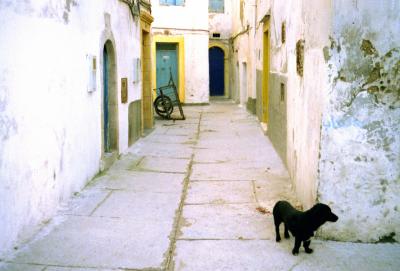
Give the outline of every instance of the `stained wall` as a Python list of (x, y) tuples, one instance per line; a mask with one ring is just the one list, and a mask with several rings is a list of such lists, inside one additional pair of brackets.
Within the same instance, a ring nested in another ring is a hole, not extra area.
[(344, 240), (373, 242), (395, 240), (399, 241), (400, 209), (399, 201), (400, 189), (400, 21), (400, 3), (396, 1), (349, 1), (335, 0), (333, 7), (333, 26), (330, 43), (324, 50), (329, 73), (330, 87), (321, 125), (321, 147), (319, 165), (319, 175), (318, 200), (330, 203), (339, 213), (340, 221), (324, 229), (323, 236)]

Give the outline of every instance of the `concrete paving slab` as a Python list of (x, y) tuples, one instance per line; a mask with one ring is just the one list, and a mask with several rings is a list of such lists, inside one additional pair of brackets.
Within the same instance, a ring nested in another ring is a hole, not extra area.
[(247, 148), (240, 147), (240, 145), (236, 147), (229, 149), (222, 146), (217, 148), (199, 148), (197, 145), (195, 149), (194, 161), (197, 163), (209, 163), (225, 161), (225, 162), (229, 162), (229, 161), (238, 163), (260, 161), (262, 164), (260, 166), (264, 167), (268, 167), (268, 161), (272, 159), (266, 153), (261, 150), (256, 149), (251, 152), (249, 152)]
[(322, 270), (335, 271), (350, 270), (381, 271), (379, 270), (392, 271), (399, 270), (400, 266), (400, 247), (398, 244), (394, 245), (390, 244), (370, 244), (350, 243), (315, 240), (317, 241), (312, 241), (311, 246), (314, 250), (314, 253), (310, 255), (306, 255), (302, 254), (302, 260), (291, 270), (300, 271), (317, 271)]
[(306, 271), (313, 271), (328, 270), (332, 271), (355, 270), (379, 271), (382, 270), (399, 270), (400, 262), (398, 255), (400, 255), (400, 246), (387, 244), (362, 244), (322, 241), (311, 242), (314, 249), (314, 254), (307, 254), (301, 250), (299, 256), (294, 256), (290, 253), (292, 244), (286, 241), (282, 243), (266, 240), (248, 241), (250, 240), (207, 240), (185, 241), (181, 240), (177, 242), (175, 262), (175, 270), (189, 271), (202, 270), (227, 270), (238, 271), (247, 270), (251, 271), (264, 270), (276, 270), (283, 271), (287, 270)]
[(228, 163), (208, 164), (193, 164), (192, 169), (192, 173), (190, 177), (191, 180), (232, 180), (230, 181), (239, 180), (266, 180), (267, 176), (266, 171), (262, 169), (246, 168), (240, 165), (242, 163)]
[(255, 203), (255, 199), (253, 191), (253, 183), (249, 181), (238, 182), (210, 181), (204, 181), (200, 182), (190, 182), (189, 187), (185, 202), (187, 204), (213, 204), (236, 203)]
[(92, 213), (97, 207), (112, 191), (107, 190), (91, 189), (86, 189), (81, 193), (70, 200), (67, 205), (63, 206), (59, 213), (59, 214), (70, 215), (81, 215), (88, 216), (92, 214)]
[(174, 193), (178, 191), (181, 191), (184, 178), (185, 178), (185, 174), (167, 173), (147, 172), (133, 171), (122, 171), (117, 174), (110, 175), (106, 174), (98, 178), (92, 182), (88, 188), (102, 189), (123, 190), (129, 190), (139, 192), (139, 191), (156, 192), (162, 192), (166, 193), (169, 192)]
[(142, 170), (147, 170), (163, 172), (178, 173), (185, 173), (187, 172), (190, 159), (165, 158), (153, 157), (147, 156), (138, 164), (138, 168)]
[(181, 196), (181, 191), (177, 191), (174, 193), (158, 193), (123, 191), (113, 191), (109, 197), (99, 206), (93, 214), (93, 216), (107, 217), (130, 218), (140, 219), (142, 221), (146, 221), (149, 223), (170, 222), (174, 220), (176, 210), (178, 209)]
[(121, 269), (95, 269), (89, 268), (91, 269), (81, 268), (63, 267), (49, 267), (44, 270), (45, 271), (124, 271)]
[(113, 165), (109, 168), (107, 173), (111, 174), (115, 172), (118, 172), (122, 170), (126, 170), (135, 169), (140, 162), (140, 161), (145, 157), (127, 153), (129, 154), (127, 154), (121, 155), (117, 161), (115, 161)]
[[(191, 158), (193, 151), (192, 147), (187, 144), (170, 144), (160, 143), (144, 144), (143, 142), (139, 142), (132, 148), (128, 149), (127, 153), (136, 154), (134, 155), (143, 156), (167, 157), (176, 158)], [(181, 134), (184, 135), (189, 135), (187, 134)]]
[(276, 155), (269, 153), (267, 148), (259, 147), (252, 149), (244, 148), (242, 144), (238, 144), (239, 147), (232, 148), (226, 148), (222, 146), (218, 148), (213, 149), (207, 148), (195, 148), (194, 162), (199, 163), (212, 163), (229, 162), (249, 168), (259, 167), (265, 169), (271, 174), (279, 175), (288, 176), (287, 170), (285, 168), (280, 158)]
[(171, 135), (184, 136), (188, 136), (192, 137), (196, 136), (198, 132), (197, 130), (189, 129), (168, 129), (166, 133), (166, 135)]
[(286, 250), (278, 246), (275, 242), (266, 240), (198, 240), (194, 241), (177, 241), (176, 256), (174, 260), (175, 266), (174, 270), (185, 271), (223, 270), (230, 271), (263, 271), (288, 270), (297, 263), (298, 259), (294, 257), (289, 256)]
[(22, 264), (8, 263), (0, 263), (0, 271), (44, 271), (46, 267), (47, 266), (39, 265)]
[(185, 205), (183, 209), (182, 219), (180, 225), (181, 234), (178, 239), (274, 239), (275, 237), (272, 216), (263, 215), (256, 210), (257, 206), (254, 204), (213, 204), (209, 205)]
[(258, 203), (263, 207), (272, 212), (272, 210), (276, 202), (280, 200), (285, 200), (290, 202), (294, 206), (299, 209), (301, 206), (300, 202), (298, 201), (296, 197), (289, 179), (287, 178), (277, 178), (269, 177), (269, 182), (259, 181), (254, 181), (255, 188), (255, 192)]
[(169, 242), (169, 235), (172, 229), (172, 221), (155, 223), (149, 223), (135, 219), (124, 219), (77, 216), (69, 216), (66, 220), (56, 227), (47, 235), (42, 238), (37, 240), (21, 251), (12, 262), (21, 263), (27, 263), (60, 266), (79, 267), (103, 269), (123, 268), (127, 269), (154, 268), (160, 268), (164, 260), (163, 254), (168, 250)]
[(154, 143), (173, 144), (183, 144), (194, 143), (196, 139), (196, 135), (170, 135), (151, 133), (153, 134), (151, 134), (145, 138), (141, 139), (142, 144), (143, 143), (149, 143), (156, 142)]
[(214, 139), (211, 137), (206, 139), (200, 138), (196, 147), (200, 148), (215, 149), (241, 150), (244, 151), (249, 152), (249, 150), (252, 150), (257, 148), (261, 146), (258, 144), (256, 139), (251, 140), (247, 139), (241, 139), (238, 137), (232, 138), (221, 136), (222, 137), (217, 136), (219, 137)]

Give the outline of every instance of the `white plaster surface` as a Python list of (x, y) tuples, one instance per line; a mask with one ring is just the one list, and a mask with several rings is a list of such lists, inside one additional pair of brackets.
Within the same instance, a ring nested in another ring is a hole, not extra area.
[[(73, 192), (78, 191), (99, 171), (101, 155), (101, 114), (102, 94), (101, 67), (106, 25), (104, 14), (109, 13), (111, 21), (107, 32), (112, 33), (115, 43), (118, 82), (121, 77), (128, 77), (129, 100), (127, 104), (119, 104), (119, 151), (125, 150), (128, 143), (128, 103), (141, 98), (141, 85), (132, 83), (133, 69), (133, 59), (140, 56), (139, 27), (132, 19), (128, 8), (121, 1), (60, 1), (18, 1), (0, 1), (0, 180), (0, 255), (18, 242), (28, 237), (36, 230), (36, 226), (53, 216), (58, 205), (69, 198)], [(87, 55), (93, 55), (97, 58), (96, 91), (92, 93), (87, 93), (88, 71)]]
[[(332, 86), (328, 98), (328, 102), (325, 108), (321, 131), (322, 135), (318, 199), (330, 203), (342, 218), (343, 222), (325, 229), (320, 233), (325, 237), (343, 240), (374, 242), (383, 239), (400, 240), (400, 203), (399, 199), (400, 181), (400, 103), (398, 95), (399, 83), (399, 74), (393, 72), (400, 57), (399, 53), (400, 35), (399, 21), (400, 3), (391, 1), (383, 1), (379, 3), (372, 1), (365, 1), (357, 3), (351, 3), (344, 1), (334, 1), (333, 32), (332, 40), (335, 44), (329, 52), (330, 76)], [(379, 65), (379, 78), (370, 77), (374, 66)], [(363, 41), (371, 44), (372, 53), (368, 54), (363, 49)], [(361, 89), (367, 89), (374, 87), (382, 89), (376, 92), (366, 91), (357, 94)], [(352, 92), (356, 96), (352, 101)], [(339, 45), (342, 50), (336, 50)]]

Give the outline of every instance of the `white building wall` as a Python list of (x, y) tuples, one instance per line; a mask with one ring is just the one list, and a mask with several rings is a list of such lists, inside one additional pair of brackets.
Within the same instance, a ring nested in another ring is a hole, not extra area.
[[(119, 136), (119, 152), (127, 148), (128, 120), (128, 103), (141, 98), (141, 85), (132, 83), (133, 69), (133, 59), (140, 56), (139, 27), (133, 22), (128, 8), (119, 1), (102, 0), (80, 1), (59, 0), (55, 1), (0, 1), (0, 182), (0, 255), (4, 254), (18, 242), (23, 240), (35, 232), (40, 225), (53, 216), (60, 202), (67, 200), (72, 193), (81, 189), (100, 169), (101, 150), (101, 108), (102, 102), (101, 61), (103, 50), (103, 32), (105, 28), (105, 13), (110, 14), (111, 22), (110, 29), (114, 37), (116, 47), (117, 77), (118, 90), (121, 77), (128, 77), (129, 101), (125, 104), (120, 104), (120, 92), (118, 91)], [(87, 93), (88, 70), (87, 55), (92, 55), (97, 57), (96, 92)]]
[(234, 0), (232, 3), (232, 38), (231, 36), (233, 50), (232, 55), (232, 70), (236, 69), (236, 63), (239, 67), (239, 79), (231, 78), (231, 85), (238, 87), (238, 93), (232, 97), (244, 107), (250, 99), (256, 99), (255, 71), (256, 55), (255, 46), (255, 33), (257, 25), (255, 20), (256, 12), (256, 0)]
[(209, 83), (208, 60), (208, 41), (209, 37), (208, 24), (208, 1), (190, 0), (185, 0), (183, 6), (160, 5), (158, 0), (152, 0), (152, 13), (154, 20), (152, 27), (152, 35), (179, 36), (184, 36), (185, 57), (185, 103), (209, 103)]
[[(268, 95), (269, 99), (269, 120), (267, 133), (281, 157), (287, 166), (298, 196), (305, 208), (312, 206), (316, 200), (317, 178), (320, 132), (321, 112), (328, 85), (327, 74), (327, 67), (321, 49), (329, 43), (328, 35), (330, 28), (330, 0), (322, 1), (277, 1), (259, 0), (257, 8), (257, 21), (261, 23), (257, 30), (256, 37), (256, 51), (261, 53), (257, 60), (256, 67), (260, 75), (263, 69), (263, 25), (261, 20), (269, 15), (270, 29), (270, 62)], [(299, 40), (304, 40), (304, 73), (301, 77), (297, 71), (296, 54), (296, 45)], [(282, 27), (285, 23), (286, 40), (282, 41)], [(258, 91), (261, 91), (261, 82), (258, 82)]]
[(184, 0), (184, 6), (160, 5), (160, 0), (151, 0), (152, 8), (152, 14), (155, 20), (152, 25), (154, 29), (162, 28), (165, 29), (171, 28), (172, 29), (199, 30), (208, 30), (208, 1), (204, 0), (200, 1), (198, 0)]
[[(270, 6), (271, 38), (270, 95), (270, 121), (268, 125), (268, 134), (277, 149), (282, 149), (282, 138), (286, 138), (286, 150), (280, 154), (286, 163), (298, 196), (306, 210), (317, 201), (329, 204), (339, 216), (338, 223), (329, 223), (320, 229), (319, 235), (336, 240), (375, 242), (381, 240), (398, 240), (399, 211), (400, 149), (400, 123), (398, 89), (399, 83), (398, 68), (400, 36), (399, 17), (400, 4), (396, 1), (347, 1), (341, 0), (311, 1), (261, 1), (259, 6), (265, 6), (268, 14), (268, 2)], [(296, 42), (304, 40), (304, 73), (301, 77), (296, 70)], [(273, 100), (279, 93), (279, 82), (286, 85), (286, 99), (284, 103)], [(281, 23), (286, 21), (286, 43), (281, 42)], [(257, 31), (258, 44), (262, 49), (262, 30)], [(257, 69), (262, 69), (262, 61), (258, 61)], [(262, 18), (265, 14), (259, 13), (258, 18)], [(281, 121), (287, 121), (282, 128)]]
[(383, 240), (387, 241), (400, 240), (400, 95), (400, 2), (391, 0), (378, 1), (353, 1), (335, 0), (333, 7), (333, 19), (331, 41), (324, 51), (329, 70), (330, 87), (321, 128), (321, 158), (319, 162), (319, 178), (318, 199), (331, 204), (338, 211), (340, 223), (335, 223), (323, 229), (323, 235), (332, 239), (373, 242)]
[(220, 39), (223, 40), (228, 40), (232, 35), (232, 22), (233, 24), (232, 15), (233, 10), (232, 7), (232, 3), (235, 1), (229, 0), (225, 0), (224, 3), (224, 13), (215, 13), (213, 12), (209, 13), (208, 18), (209, 28), (210, 34), (210, 38), (212, 38), (212, 33), (216, 32), (221, 34)]

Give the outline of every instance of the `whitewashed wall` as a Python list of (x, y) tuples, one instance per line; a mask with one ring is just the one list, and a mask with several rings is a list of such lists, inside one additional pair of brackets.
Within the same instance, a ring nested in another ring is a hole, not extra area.
[(210, 38), (212, 33), (216, 32), (221, 34), (220, 38), (221, 40), (225, 40), (229, 39), (232, 35), (232, 22), (233, 24), (232, 15), (232, 4), (234, 1), (229, 0), (225, 0), (224, 3), (224, 13), (209, 13), (208, 21), (210, 34)]
[[(287, 166), (298, 196), (306, 209), (314, 204), (316, 196), (321, 114), (324, 98), (328, 89), (327, 68), (321, 48), (329, 44), (328, 34), (330, 30), (330, 0), (319, 1), (276, 1), (258, 0), (258, 7), (257, 21), (260, 22), (266, 15), (270, 15), (270, 63), (269, 86), (269, 111), (268, 134)], [(304, 73), (301, 77), (297, 72), (296, 57), (296, 43), (300, 40), (305, 40), (304, 57)], [(257, 58), (256, 68), (262, 72), (263, 62), (263, 25), (261, 24), (256, 33), (256, 51), (261, 51), (261, 57)], [(280, 84), (284, 84), (284, 101), (280, 99)], [(282, 41), (282, 26), (285, 22), (286, 38), (285, 42)]]
[[(270, 10), (271, 19), (271, 51), (270, 94), (280, 91), (273, 82), (286, 82), (286, 100), (280, 111), (273, 111), (267, 132), (273, 134), (278, 127), (272, 122), (281, 114), (288, 123), (282, 128), (287, 135), (271, 139), (276, 147), (282, 144), (282, 138), (286, 138), (286, 151), (282, 156), (285, 160), (298, 196), (306, 209), (310, 207), (317, 201), (329, 204), (339, 216), (338, 223), (329, 223), (322, 228), (319, 234), (324, 237), (339, 240), (373, 242), (381, 240), (399, 240), (400, 210), (398, 198), (400, 187), (400, 115), (399, 86), (400, 32), (399, 15), (400, 5), (398, 1), (387, 0), (379, 2), (373, 1), (318, 0), (312, 1), (259, 1), (259, 7), (265, 6), (265, 13), (258, 13), (259, 20)], [(300, 76), (296, 70), (296, 41), (305, 40), (304, 55), (304, 75)], [(281, 23), (286, 21), (286, 43), (281, 43)], [(257, 31), (257, 43), (262, 49), (262, 30)], [(262, 61), (258, 61), (257, 68), (262, 69)]]
[(238, 78), (231, 78), (231, 86), (237, 87), (238, 91), (237, 96), (233, 95), (233, 98), (237, 100), (241, 105), (245, 106), (249, 98), (256, 99), (256, 84), (255, 79), (257, 52), (256, 53), (255, 35), (257, 26), (256, 17), (256, 0), (244, 0), (241, 6), (241, 0), (234, 0), (232, 3), (232, 44), (233, 51), (232, 54), (232, 71), (236, 70), (236, 64), (238, 64)]
[[(140, 56), (140, 47), (138, 25), (133, 23), (129, 10), (120, 1), (100, 0), (71, 1), (73, 0), (12, 1), (2, 0), (0, 4), (0, 209), (0, 255), (5, 253), (20, 241), (28, 237), (44, 222), (54, 215), (59, 203), (68, 199), (73, 192), (78, 191), (99, 171), (101, 155), (101, 112), (102, 84), (100, 79), (105, 25), (104, 13), (109, 13), (111, 20), (110, 30), (114, 36), (117, 67), (117, 78), (119, 83), (121, 77), (128, 77), (129, 87), (129, 101), (140, 99), (141, 94), (140, 85), (132, 83), (133, 67), (133, 58)], [(119, 94), (119, 152), (127, 148), (128, 124), (128, 104), (121, 104)], [(97, 90), (92, 93), (87, 93), (88, 65), (86, 59), (87, 54), (97, 56)]]
[(361, 1), (353, 1), (335, 0), (333, 7), (333, 26), (330, 45), (325, 48), (326, 60), (330, 68), (329, 73), (331, 86), (329, 90), (321, 130), (321, 152), (318, 196), (319, 200), (330, 203), (339, 213), (339, 222), (326, 227), (323, 232), (323, 236), (345, 240), (373, 242), (383, 240), (387, 241), (400, 240), (400, 74), (400, 2), (393, 0), (375, 1), (371, 0)]

